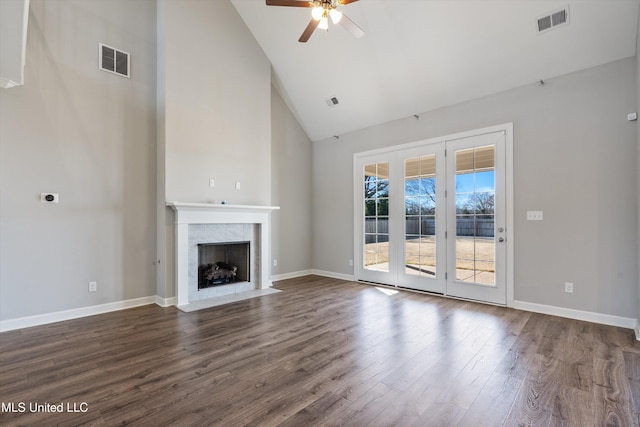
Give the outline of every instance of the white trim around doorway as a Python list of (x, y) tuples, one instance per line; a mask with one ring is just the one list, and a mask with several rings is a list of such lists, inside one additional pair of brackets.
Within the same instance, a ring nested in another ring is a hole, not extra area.
[[(354, 185), (360, 179), (359, 170), (356, 166), (361, 158), (414, 148), (482, 135), (499, 132), (505, 132), (505, 147), (506, 167), (505, 172), (506, 176), (505, 193), (507, 201), (505, 218), (506, 224), (506, 307), (514, 307), (514, 246), (514, 191), (513, 180), (514, 174), (513, 161), (514, 157), (513, 140), (513, 122), (498, 125), (417, 141), (363, 152), (355, 153), (353, 159), (353, 179)], [(359, 252), (359, 245), (357, 244), (360, 234), (354, 217), (354, 262), (361, 260), (362, 256)], [(361, 201), (354, 193), (354, 213), (359, 212), (358, 205)], [(357, 266), (354, 270), (354, 280), (360, 280)]]

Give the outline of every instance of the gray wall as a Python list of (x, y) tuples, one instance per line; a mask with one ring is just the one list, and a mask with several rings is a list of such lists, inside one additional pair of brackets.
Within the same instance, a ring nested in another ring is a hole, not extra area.
[[(229, 1), (173, 0), (161, 0), (158, 4), (159, 57), (158, 90), (158, 141), (159, 157), (165, 160), (158, 163), (158, 221), (165, 226), (158, 229), (158, 257), (163, 267), (158, 277), (157, 292), (160, 297), (174, 296), (174, 231), (172, 210), (163, 207), (165, 201), (208, 203), (225, 201), (230, 204), (271, 205), (271, 72), (270, 63), (235, 9)], [(234, 189), (236, 181), (241, 182), (241, 190)], [(215, 187), (209, 187), (209, 179), (215, 179)]]
[[(313, 144), (313, 209), (316, 214), (313, 222), (314, 268), (345, 274), (354, 274), (347, 261), (353, 257), (353, 190), (352, 161), (354, 153), (510, 122), (514, 124), (515, 299), (523, 301), (635, 318), (637, 314), (638, 276), (637, 200), (638, 195), (636, 146), (638, 142), (635, 123), (626, 121), (626, 114), (636, 108), (636, 88), (635, 58), (620, 61), (549, 80), (543, 88), (534, 84), (420, 115), (419, 121), (412, 117), (365, 129)], [(526, 210), (544, 210), (543, 222), (526, 222)], [(575, 282), (575, 294), (564, 294), (564, 282)]]
[[(638, 271), (638, 287), (637, 308), (638, 328), (638, 332), (640, 332), (640, 131), (637, 130), (638, 143), (637, 144), (637, 163), (636, 172), (638, 180), (637, 185), (638, 233), (638, 257), (637, 261)], [(636, 46), (636, 109), (633, 111), (638, 111), (638, 106), (640, 106), (640, 26), (637, 31)], [(640, 11), (638, 21), (640, 24)], [(636, 130), (638, 125), (636, 121)], [(640, 336), (636, 337), (640, 339)]]
[[(271, 129), (270, 107), (271, 91), (270, 63), (235, 9), (229, 1), (165, 0), (164, 5), (164, 68), (165, 174), (166, 201), (206, 202), (226, 200), (231, 204), (245, 204), (268, 205), (270, 201), (271, 149), (270, 145)], [(215, 179), (215, 188), (209, 187), (209, 179)], [(241, 182), (241, 190), (235, 190), (235, 181)]]
[[(155, 294), (155, 194), (156, 130), (155, 126), (156, 6), (154, 0), (63, 0), (31, 0), (24, 86), (0, 91), (0, 320), (9, 319), (147, 296)], [(132, 54), (132, 78), (128, 79), (98, 70), (97, 63), (99, 41)], [(56, 205), (40, 203), (40, 192), (59, 192), (61, 202)], [(98, 292), (88, 293), (88, 281), (98, 281)]]
[(173, 274), (173, 265), (167, 262), (168, 259), (174, 259), (166, 254), (169, 247), (173, 248), (173, 239), (168, 243), (169, 234), (173, 229), (172, 217), (166, 206), (165, 191), (165, 138), (165, 32), (164, 28), (165, 0), (159, 0), (157, 4), (157, 56), (156, 79), (156, 126), (157, 130), (156, 149), (156, 226), (157, 239), (156, 252), (157, 267), (156, 274), (156, 294), (164, 299), (174, 295), (173, 289), (169, 289), (169, 285), (174, 282), (166, 279)]
[(271, 95), (272, 129), (272, 205), (282, 207), (272, 213), (272, 259), (278, 260), (278, 265), (270, 267), (273, 275), (311, 270), (311, 249), (312, 245), (311, 234), (312, 213), (311, 208), (311, 142), (276, 90), (272, 86)]

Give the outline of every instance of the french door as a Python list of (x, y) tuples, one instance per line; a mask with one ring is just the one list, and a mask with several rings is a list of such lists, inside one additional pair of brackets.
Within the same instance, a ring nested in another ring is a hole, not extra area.
[(354, 159), (356, 266), (356, 279), (437, 293), (499, 304), (507, 304), (507, 219), (506, 142), (508, 129), (487, 130), (398, 147), (380, 152), (357, 154)]

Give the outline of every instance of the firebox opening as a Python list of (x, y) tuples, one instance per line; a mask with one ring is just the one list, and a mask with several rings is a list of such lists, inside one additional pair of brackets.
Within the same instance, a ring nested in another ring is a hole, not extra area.
[(198, 244), (198, 289), (201, 289), (233, 283), (250, 281), (250, 242), (236, 242), (214, 243)]

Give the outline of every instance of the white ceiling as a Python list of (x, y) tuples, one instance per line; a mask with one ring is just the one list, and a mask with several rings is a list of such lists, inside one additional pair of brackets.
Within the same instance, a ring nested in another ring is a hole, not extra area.
[[(265, 0), (231, 0), (271, 62), (275, 73), (276, 85), (310, 138), (314, 141), (520, 86), (635, 55), (639, 0), (373, 0), (363, 0), (341, 7), (342, 11), (365, 31), (365, 37), (356, 39), (342, 27), (330, 24), (329, 31), (316, 30), (307, 44), (297, 41), (310, 19), (310, 9), (266, 6)], [(570, 9), (570, 24), (539, 35), (536, 30), (536, 17), (567, 5)], [(330, 109), (325, 101), (335, 95), (341, 103)]]

